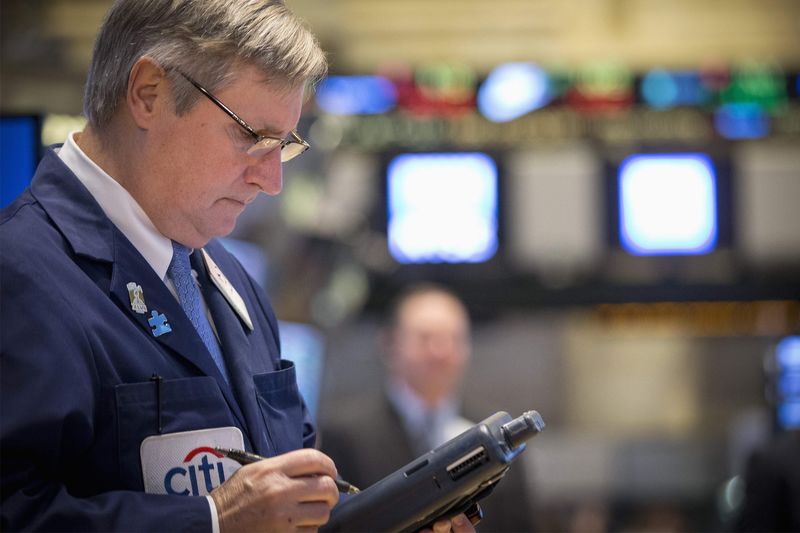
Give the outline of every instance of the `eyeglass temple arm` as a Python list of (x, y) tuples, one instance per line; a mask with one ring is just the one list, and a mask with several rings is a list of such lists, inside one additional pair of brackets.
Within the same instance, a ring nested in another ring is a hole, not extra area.
[(203, 87), (197, 82), (187, 75), (179, 71), (178, 72), (205, 96), (232, 118), (256, 140), (260, 140), (262, 137), (257, 133), (235, 113)]

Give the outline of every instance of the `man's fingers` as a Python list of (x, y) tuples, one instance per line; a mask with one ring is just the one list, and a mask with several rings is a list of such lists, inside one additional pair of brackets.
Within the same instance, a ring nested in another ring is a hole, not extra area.
[(231, 480), (237, 479), (242, 481), (243, 477), (249, 480), (244, 486), (266, 498), (269, 494), (283, 493), (296, 503), (313, 502), (323, 502), (331, 507), (338, 503), (339, 492), (334, 480), (336, 473), (332, 460), (318, 451), (309, 449), (295, 451), (244, 466), (235, 473)]
[(297, 527), (318, 527), (324, 524), (329, 520), (330, 514), (330, 508), (327, 504), (318, 502), (312, 502), (308, 503), (301, 503), (298, 507), (298, 512), (299, 518), (296, 524)]
[(435, 522), (433, 526), (433, 533), (448, 533), (451, 531), (451, 527), (450, 520), (440, 520)]
[(333, 479), (326, 475), (321, 476), (308, 476), (292, 478), (297, 485), (297, 489), (300, 494), (299, 500), (301, 503), (312, 502), (326, 502), (331, 508), (338, 503), (339, 497), (339, 492)]
[[(221, 530), (259, 531), (288, 531), (302, 529), (314, 530), (328, 521), (331, 510), (338, 500), (339, 494), (333, 478), (326, 473), (333, 466), (329, 459), (320, 453), (292, 453), (263, 460), (243, 467), (211, 493), (217, 508)], [(311, 475), (288, 475), (297, 472), (312, 471)]]
[(452, 533), (475, 533), (475, 527), (465, 514), (461, 514), (456, 516), (451, 520), (452, 528)]
[(275, 457), (280, 463), (280, 468), (287, 476), (294, 477), (317, 475), (325, 475), (335, 479), (337, 472), (336, 468), (332, 459), (318, 450), (312, 449), (303, 449), (286, 453)]
[(475, 529), (473, 525), (464, 514), (460, 514), (450, 519), (439, 520), (433, 524), (432, 530), (428, 529), (422, 530), (418, 533), (475, 533)]

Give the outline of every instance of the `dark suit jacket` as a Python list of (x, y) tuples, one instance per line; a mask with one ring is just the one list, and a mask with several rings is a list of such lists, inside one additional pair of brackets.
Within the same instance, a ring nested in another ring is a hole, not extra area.
[[(238, 427), (249, 450), (268, 456), (315, 444), (315, 432), (297, 388), (293, 365), (280, 359), (276, 320), (263, 292), (224, 247), (213, 241), (205, 248), (243, 299), (254, 326), (253, 331), (242, 322), (209, 277), (202, 264), (194, 264), (207, 303), (214, 318), (231, 381), (226, 382), (180, 304), (142, 256), (108, 218), (78, 179), (51, 150), (46, 153), (28, 190), (0, 214), (0, 415), (0, 440), (2, 459), (2, 500), (0, 530), (117, 531), (211, 531), (209, 504), (203, 497), (144, 494), (140, 446), (145, 438), (158, 433), (159, 424), (164, 434), (219, 427)], [(142, 286), (148, 313), (133, 312), (126, 284), (132, 281)], [(156, 336), (148, 320), (152, 311), (166, 316), (172, 331)], [(162, 378), (160, 391), (150, 377), (155, 374)]]
[[(322, 451), (333, 459), (341, 476), (360, 488), (365, 488), (410, 462), (417, 457), (399, 416), (387, 398), (381, 394), (372, 398), (363, 398), (349, 408), (331, 408), (320, 421), (320, 444)], [(533, 530), (533, 513), (529, 496), (525, 486), (524, 473), (520, 464), (515, 464), (490, 496), (480, 502), (486, 516), (477, 529), (482, 532), (528, 532)]]
[(736, 526), (737, 531), (760, 532), (800, 532), (800, 431), (781, 435), (752, 454), (749, 460), (745, 476), (746, 489), (744, 504)]

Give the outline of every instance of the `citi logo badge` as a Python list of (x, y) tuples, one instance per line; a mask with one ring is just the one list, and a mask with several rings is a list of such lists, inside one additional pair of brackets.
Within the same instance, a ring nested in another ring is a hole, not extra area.
[(183, 465), (174, 467), (167, 472), (164, 478), (164, 487), (166, 494), (175, 495), (190, 495), (197, 496), (210, 493), (214, 488), (222, 484), (225, 480), (224, 465), (222, 461), (223, 456), (212, 448), (203, 446), (190, 451), (183, 460)]

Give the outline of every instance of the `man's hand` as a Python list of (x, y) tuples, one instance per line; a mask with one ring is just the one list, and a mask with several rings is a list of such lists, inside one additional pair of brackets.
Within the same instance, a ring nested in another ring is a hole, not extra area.
[(417, 533), (476, 533), (475, 528), (468, 518), (464, 514), (460, 514), (449, 520), (439, 520), (433, 524), (433, 529), (424, 529)]
[(294, 451), (241, 467), (232, 477), (211, 493), (218, 512), (221, 533), (240, 531), (279, 532), (315, 529), (328, 521), (330, 510), (338, 502), (339, 494), (334, 481), (337, 474), (334, 462), (328, 457), (313, 448)]

